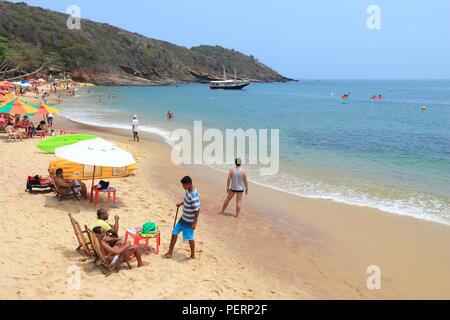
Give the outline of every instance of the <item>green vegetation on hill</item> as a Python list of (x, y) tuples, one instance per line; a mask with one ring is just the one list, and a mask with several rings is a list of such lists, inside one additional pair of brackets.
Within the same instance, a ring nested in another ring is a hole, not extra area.
[(267, 82), (289, 80), (251, 56), (217, 46), (198, 46), (190, 49), (163, 41), (147, 38), (136, 33), (132, 33), (107, 24), (99, 23), (82, 19), (81, 30), (69, 30), (66, 25), (68, 15), (28, 5), (24, 3), (13, 3), (0, 1), (0, 35), (7, 40), (7, 48), (4, 41), (0, 40), (0, 55), (8, 56), (8, 65), (11, 69), (19, 65), (22, 72), (30, 72), (44, 65), (45, 70), (56, 72), (61, 71), (71, 72), (75, 78), (101, 84), (139, 84), (206, 81), (222, 76), (222, 65), (225, 65), (231, 77), (235, 65), (240, 77)]

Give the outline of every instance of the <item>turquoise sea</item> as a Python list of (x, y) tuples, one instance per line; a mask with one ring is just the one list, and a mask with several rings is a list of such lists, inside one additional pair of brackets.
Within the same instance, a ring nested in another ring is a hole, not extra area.
[[(168, 143), (171, 130), (185, 128), (192, 130), (194, 121), (201, 120), (204, 128), (258, 129), (273, 128), (280, 130), (280, 170), (276, 176), (260, 177), (258, 167), (250, 166), (251, 177), (254, 182), (302, 196), (329, 199), (341, 202), (378, 208), (385, 212), (416, 217), (450, 225), (450, 81), (444, 80), (428, 81), (367, 81), (363, 80), (341, 81), (334, 80), (318, 81), (310, 80), (297, 83), (277, 84), (253, 84), (242, 91), (211, 91), (207, 85), (191, 84), (162, 87), (98, 87), (89, 89), (79, 88), (76, 98), (63, 102), (63, 115), (82, 123), (129, 129), (132, 115), (138, 114), (142, 130), (158, 134)], [(343, 104), (340, 99), (341, 95), (348, 92), (352, 94), (348, 104)], [(175, 112), (175, 119), (169, 122), (165, 116), (169, 109)], [(382, 101), (372, 101), (369, 97), (380, 94), (386, 98)], [(215, 166), (219, 170), (225, 170), (226, 166)], [(420, 110), (423, 105), (428, 106), (426, 111)]]

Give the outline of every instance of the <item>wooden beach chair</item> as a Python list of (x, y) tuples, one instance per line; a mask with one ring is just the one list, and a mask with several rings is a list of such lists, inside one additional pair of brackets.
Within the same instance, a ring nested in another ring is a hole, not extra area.
[[(101, 271), (106, 275), (104, 276), (109, 276), (113, 271), (118, 270), (119, 270), (120, 266), (119, 264), (113, 265), (109, 262), (104, 253), (102, 249), (99, 241), (95, 233), (89, 229), (86, 225), (85, 228), (91, 243), (95, 256), (95, 262), (94, 260), (95, 265), (101, 269)], [(123, 263), (126, 263), (129, 269), (133, 269), (132, 268), (130, 264), (129, 261), (127, 261)]]
[(72, 192), (68, 194), (61, 191), (61, 190), (57, 184), (55, 178), (51, 172), (50, 173), (50, 169), (48, 172), (53, 184), (55, 193), (56, 193), (55, 197), (60, 201), (65, 200), (63, 199), (68, 199), (72, 198), (74, 200), (78, 201), (78, 199), (74, 190), (72, 190)]
[(86, 255), (90, 257), (94, 257), (94, 252), (91, 246), (93, 246), (92, 245), (88, 237), (87, 232), (86, 230), (83, 231), (80, 226), (78, 222), (73, 218), (71, 214), (68, 214), (76, 236), (77, 240), (79, 244), (78, 248), (75, 250), (78, 252), (82, 255)]

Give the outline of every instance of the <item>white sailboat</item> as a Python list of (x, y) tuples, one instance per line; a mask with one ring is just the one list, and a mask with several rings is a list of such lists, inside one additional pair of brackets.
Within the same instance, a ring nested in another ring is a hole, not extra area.
[(224, 72), (224, 80), (218, 81), (211, 81), (210, 84), (210, 88), (214, 90), (218, 89), (229, 90), (240, 90), (250, 85), (250, 82), (241, 80), (237, 80), (236, 69), (234, 66), (234, 73), (235, 75), (234, 80), (227, 80), (225, 66), (223, 66)]

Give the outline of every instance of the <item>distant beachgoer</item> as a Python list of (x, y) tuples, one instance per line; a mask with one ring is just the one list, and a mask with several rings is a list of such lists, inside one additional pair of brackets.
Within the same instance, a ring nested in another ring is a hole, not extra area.
[(200, 210), (200, 205), (199, 194), (193, 185), (191, 177), (186, 176), (181, 181), (182, 186), (185, 191), (184, 201), (177, 204), (177, 208), (183, 206), (183, 214), (178, 222), (172, 232), (172, 236), (168, 252), (163, 256), (166, 258), (172, 258), (174, 248), (180, 233), (183, 233), (183, 241), (189, 241), (191, 254), (190, 259), (195, 259), (195, 247), (194, 234), (197, 226)]
[(47, 122), (50, 127), (54, 126), (53, 125), (53, 123), (54, 115), (52, 113), (48, 113), (47, 118)]
[(43, 131), (45, 135), (48, 133), (48, 128), (45, 121), (40, 121), (39, 125), (36, 128), (37, 131)]
[(132, 125), (132, 129), (134, 140), (135, 141), (139, 142), (139, 127), (140, 125), (136, 115), (133, 116)]
[(243, 194), (248, 195), (248, 173), (242, 167), (242, 161), (239, 157), (235, 161), (235, 165), (229, 170), (227, 182), (227, 191), (228, 195), (223, 205), (222, 212), (221, 210), (220, 214), (225, 214), (225, 211), (233, 197), (236, 196), (236, 219), (239, 215), (241, 210), (241, 205)]
[(35, 127), (33, 123), (34, 122), (30, 122), (30, 125), (28, 129), (28, 136), (29, 138), (33, 138), (33, 137), (36, 133), (37, 132)]
[(170, 109), (167, 114), (167, 118), (170, 120), (171, 119), (173, 119), (174, 115), (174, 114)]

